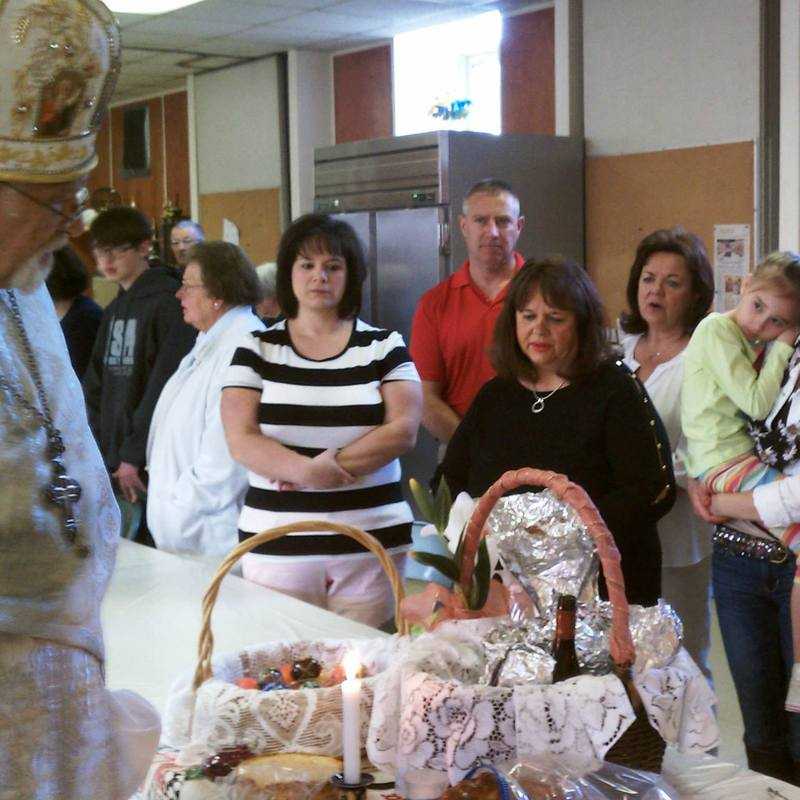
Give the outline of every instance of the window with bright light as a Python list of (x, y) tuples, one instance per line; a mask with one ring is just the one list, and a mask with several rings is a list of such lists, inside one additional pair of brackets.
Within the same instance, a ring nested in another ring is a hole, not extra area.
[(470, 18), (398, 35), (394, 39), (393, 54), (394, 104), (395, 135), (401, 135), (446, 129), (479, 131), (497, 134), (501, 133), (501, 90), (499, 50), (502, 33), (502, 18), (499, 12), (494, 11)]

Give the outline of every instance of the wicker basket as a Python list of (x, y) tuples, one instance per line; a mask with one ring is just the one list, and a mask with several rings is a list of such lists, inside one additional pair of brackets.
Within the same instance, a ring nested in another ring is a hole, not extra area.
[[(364, 663), (369, 665), (373, 674), (362, 683), (362, 718), (367, 725), (372, 702), (375, 673), (388, 668), (396, 648), (396, 639), (385, 637), (348, 641), (269, 642), (217, 657), (212, 664), (214, 644), (211, 622), (214, 608), (223, 579), (242, 556), (261, 544), (294, 532), (333, 531), (356, 540), (376, 556), (388, 576), (397, 606), (403, 598), (402, 582), (394, 563), (377, 539), (360, 529), (330, 522), (308, 521), (283, 526), (262, 532), (239, 544), (220, 564), (203, 598), (197, 664), (192, 677), (179, 678), (172, 689), (164, 720), (165, 737), (169, 744), (208, 756), (229, 745), (247, 744), (258, 755), (293, 750), (335, 756), (341, 754), (341, 699), (339, 687), (304, 688), (266, 692), (238, 687), (234, 681), (245, 674), (256, 678), (259, 672), (277, 663), (311, 655), (330, 667), (339, 661), (351, 646), (359, 649)], [(397, 628), (402, 633), (407, 630), (403, 620), (396, 614)]]
[(404, 596), (402, 581), (393, 561), (381, 544), (374, 536), (356, 527), (325, 521), (305, 521), (281, 526), (264, 531), (249, 538), (234, 548), (219, 566), (204, 596), (202, 606), (202, 622), (198, 646), (198, 662), (194, 676), (193, 686), (195, 690), (212, 675), (211, 661), (213, 653), (214, 641), (211, 626), (211, 618), (222, 581), (227, 574), (240, 558), (262, 544), (275, 540), (291, 533), (300, 532), (335, 532), (353, 539), (363, 546), (377, 557), (390, 582), (395, 601), (395, 619), (397, 630), (400, 634), (406, 634), (408, 629), (400, 613), (400, 604)]
[(650, 722), (640, 697), (631, 679), (631, 668), (635, 660), (635, 651), (629, 628), (629, 610), (620, 563), (620, 555), (612, 536), (594, 504), (583, 488), (557, 473), (530, 468), (507, 472), (494, 483), (477, 502), (464, 533), (465, 541), (461, 571), (462, 589), (467, 592), (471, 583), (478, 547), (483, 536), (484, 526), (497, 501), (508, 492), (524, 486), (540, 486), (548, 489), (559, 499), (572, 507), (586, 527), (596, 545), (605, 578), (612, 609), (612, 617), (609, 647), (615, 673), (623, 682), (636, 715), (636, 720), (606, 754), (606, 760), (637, 769), (660, 772), (666, 743)]

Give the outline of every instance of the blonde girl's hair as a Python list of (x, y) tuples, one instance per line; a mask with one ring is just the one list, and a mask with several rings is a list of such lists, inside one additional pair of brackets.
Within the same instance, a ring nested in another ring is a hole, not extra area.
[(790, 296), (800, 301), (800, 254), (792, 251), (775, 251), (764, 258), (757, 266), (752, 274), (749, 288), (750, 292), (757, 289), (772, 291), (781, 296)]

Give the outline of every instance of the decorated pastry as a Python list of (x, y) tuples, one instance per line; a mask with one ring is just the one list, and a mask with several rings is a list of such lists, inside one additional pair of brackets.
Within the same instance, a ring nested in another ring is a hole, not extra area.
[(236, 800), (254, 800), (264, 798), (271, 800), (338, 800), (339, 793), (330, 783), (331, 776), (342, 771), (342, 761), (331, 757), (299, 753), (281, 753), (273, 755), (262, 756), (245, 760), (236, 768), (234, 785)]

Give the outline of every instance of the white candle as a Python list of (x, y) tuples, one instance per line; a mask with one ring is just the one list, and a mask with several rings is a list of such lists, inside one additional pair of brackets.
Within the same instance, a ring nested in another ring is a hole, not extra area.
[(341, 684), (343, 717), (342, 730), (342, 742), (344, 771), (343, 775), (345, 784), (355, 785), (359, 783), (361, 774), (360, 711), (361, 680), (356, 677), (359, 670), (359, 664), (357, 654), (351, 651), (346, 654), (343, 663), (347, 679)]

